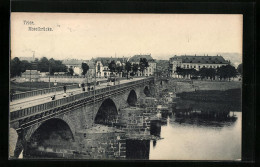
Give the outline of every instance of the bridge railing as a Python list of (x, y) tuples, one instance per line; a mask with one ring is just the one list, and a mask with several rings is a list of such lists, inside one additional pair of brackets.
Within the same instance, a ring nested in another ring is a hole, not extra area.
[[(58, 86), (60, 87), (56, 87), (41, 89), (30, 91), (25, 92), (21, 93), (14, 94), (12, 98), (12, 100), (14, 100), (30, 97), (40, 95), (51, 93), (52, 93), (56, 91), (61, 91), (63, 90), (63, 86)], [(66, 85), (67, 89), (71, 89), (78, 88), (78, 84), (74, 84), (70, 85)]]
[[(32, 115), (37, 114), (40, 112), (54, 108), (61, 107), (61, 106), (77, 100), (80, 100), (84, 98), (93, 96), (94, 95), (94, 91), (89, 91), (91, 92), (85, 92), (71, 96), (53, 101), (26, 108), (11, 112), (10, 115), (11, 120), (12, 120), (27, 116), (28, 115)], [(120, 85), (116, 85), (109, 87), (104, 88), (96, 90), (95, 93), (97, 95), (103, 94), (103, 93), (115, 90), (115, 89), (119, 89), (124, 88), (138, 84), (144, 83), (153, 79), (153, 77), (142, 80), (135, 81), (133, 82), (125, 83)]]

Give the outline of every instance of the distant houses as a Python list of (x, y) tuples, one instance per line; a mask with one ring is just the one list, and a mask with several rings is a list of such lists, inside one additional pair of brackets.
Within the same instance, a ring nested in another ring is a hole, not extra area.
[[(113, 61), (115, 62), (116, 66), (116, 67), (120, 67), (120, 70), (115, 69), (114, 75), (119, 76), (117, 77), (122, 77), (126, 76), (126, 72), (125, 68), (126, 62), (130, 62), (132, 66), (134, 63), (139, 65), (140, 61), (141, 58), (145, 58), (147, 61), (149, 66), (142, 72), (141, 72), (139, 67), (139, 70), (134, 74), (137, 76), (151, 76), (155, 74), (156, 70), (156, 63), (155, 59), (152, 58), (151, 54), (143, 54), (145, 55), (139, 54), (141, 55), (135, 55), (131, 57), (101, 57), (93, 58), (89, 60), (69, 59), (61, 60), (62, 64), (63, 64), (67, 67), (68, 71), (66, 72), (53, 72), (54, 76), (61, 76), (68, 75), (70, 67), (71, 68), (73, 69), (73, 75), (76, 76), (83, 76), (82, 63), (85, 63), (90, 67), (85, 75), (85, 77), (90, 78), (94, 78), (95, 76), (98, 78), (106, 78), (110, 76), (111, 75), (111, 71), (109, 68), (109, 64)], [(27, 81), (29, 77), (34, 80), (38, 80), (39, 77), (45, 77), (49, 76), (49, 72), (42, 72), (34, 70), (26, 70), (22, 75), (22, 77), (27, 79)], [(33, 56), (32, 59), (26, 59), (31, 61), (31, 64), (35, 59)]]
[(135, 64), (139, 64), (140, 60), (140, 58), (146, 58), (148, 62), (149, 66), (144, 70), (143, 75), (141, 71), (136, 72), (136, 76), (149, 76), (154, 75), (154, 74), (156, 70), (156, 63), (154, 59), (152, 58), (151, 54), (147, 54), (149, 55), (135, 55), (129, 58), (127, 57), (116, 57), (118, 58), (112, 57), (101, 57), (93, 58), (90, 60), (83, 60), (71, 59), (63, 60), (62, 62), (69, 68), (73, 68), (74, 72), (74, 75), (78, 75), (81, 76), (82, 74), (82, 66), (81, 68), (82, 63), (84, 63), (88, 64), (89, 68), (87, 75), (89, 77), (94, 77), (96, 71), (96, 76), (97, 78), (101, 78), (105, 77), (106, 78), (110, 76), (111, 72), (109, 68), (109, 64), (113, 61), (115, 62), (116, 66), (120, 66), (122, 67), (122, 71), (118, 73), (119, 72), (115, 71), (115, 74), (120, 77), (122, 77), (124, 72), (124, 67), (127, 61), (129, 61), (132, 65)]

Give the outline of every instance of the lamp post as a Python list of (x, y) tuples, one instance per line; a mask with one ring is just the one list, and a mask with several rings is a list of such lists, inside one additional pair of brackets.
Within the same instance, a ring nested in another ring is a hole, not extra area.
[(55, 87), (55, 97), (56, 95), (56, 88), (57, 84), (56, 79), (54, 83)]
[(95, 105), (95, 95), (96, 81), (96, 64), (95, 66), (95, 73), (94, 77), (95, 75), (94, 86), (94, 93), (93, 91), (94, 95), (94, 100), (93, 98), (94, 102), (93, 107), (92, 120), (93, 118), (92, 123), (92, 128), (94, 125), (94, 119)]
[(50, 88), (50, 61), (49, 63), (49, 90)]
[(31, 90), (31, 67), (30, 69), (30, 92)]

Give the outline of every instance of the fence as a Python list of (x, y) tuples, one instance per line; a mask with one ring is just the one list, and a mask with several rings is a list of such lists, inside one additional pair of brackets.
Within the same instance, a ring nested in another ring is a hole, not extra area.
[[(84, 98), (93, 96), (94, 95), (94, 91), (89, 91), (91, 92), (86, 92), (75, 95), (57, 100), (48, 102), (48, 103), (38, 105), (23, 109), (11, 112), (10, 115), (11, 120), (12, 120), (24, 117), (28, 115), (37, 114), (37, 113), (61, 106), (75, 101), (75, 100), (79, 100)], [(96, 90), (95, 91), (95, 95), (97, 95), (97, 96), (104, 93), (119, 89), (124, 89), (130, 86), (133, 86), (139, 84), (143, 84), (152, 80), (153, 80), (153, 77), (142, 80), (134, 81), (135, 82), (130, 82), (119, 85), (117, 85), (100, 89)]]

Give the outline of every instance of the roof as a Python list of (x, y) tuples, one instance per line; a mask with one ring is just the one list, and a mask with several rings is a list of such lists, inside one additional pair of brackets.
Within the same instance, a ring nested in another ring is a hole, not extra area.
[(84, 63), (87, 63), (90, 69), (96, 68), (95, 67), (95, 65), (93, 64), (96, 64), (92, 61), (88, 61)]
[(102, 61), (100, 62), (104, 65), (102, 66), (108, 66), (110, 62), (114, 60), (116, 64), (117, 61), (120, 61), (122, 63), (127, 63), (125, 62), (129, 59), (126, 57), (117, 58), (107, 57), (98, 57), (94, 59), (91, 60), (94, 61), (96, 63), (98, 61)]
[(39, 74), (40, 72), (41, 71), (34, 70), (27, 70), (21, 74), (26, 75), (41, 75)]
[(131, 62), (139, 62), (140, 60), (140, 58), (146, 58), (148, 62), (154, 62), (154, 60), (151, 55), (151, 54), (147, 55), (135, 55), (128, 60)]
[(88, 64), (89, 68), (91, 69), (95, 67), (94, 64), (94, 62), (90, 60), (85, 60), (71, 59), (65, 59), (67, 60), (62, 60), (62, 63), (66, 65), (70, 65), (79, 66), (81, 67), (82, 63), (84, 63)]
[(198, 56), (194, 55), (196, 56), (186, 55), (183, 55), (179, 56), (175, 56), (169, 59), (172, 60), (176, 60), (180, 58), (181, 58), (183, 64), (184, 63), (193, 63), (210, 64), (228, 64), (228, 60), (227, 62), (222, 56)]
[(84, 60), (72, 59), (65, 59), (67, 60), (62, 60), (62, 63), (66, 65), (81, 65), (82, 63), (83, 61), (84, 63)]

